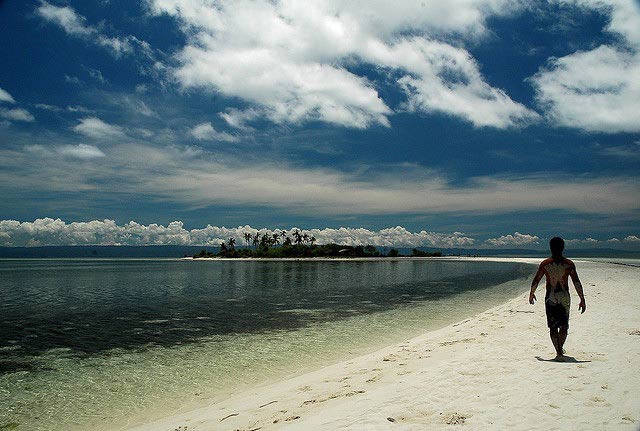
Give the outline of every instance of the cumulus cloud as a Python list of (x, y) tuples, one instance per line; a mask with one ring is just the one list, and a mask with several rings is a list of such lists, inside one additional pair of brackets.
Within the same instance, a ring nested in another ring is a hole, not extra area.
[(210, 122), (206, 122), (197, 125), (191, 129), (190, 134), (198, 140), (218, 141), (229, 142), (236, 142), (239, 140), (238, 137), (225, 132), (220, 132), (214, 129)]
[(86, 117), (79, 120), (79, 124), (73, 127), (73, 130), (88, 137), (98, 139), (106, 139), (121, 138), (125, 136), (125, 135), (121, 127), (109, 124), (96, 117)]
[(317, 229), (301, 230), (303, 233), (307, 233), (316, 237), (319, 243), (335, 243), (349, 245), (365, 245), (370, 244), (380, 246), (406, 246), (417, 247), (424, 246), (457, 247), (472, 246), (476, 240), (459, 232), (455, 232), (451, 234), (444, 234), (422, 230), (418, 232), (410, 232), (406, 228), (399, 226), (395, 227), (383, 229), (378, 231), (372, 231), (362, 228)]
[(256, 112), (275, 122), (300, 122), (316, 120), (357, 128), (365, 128), (375, 124), (388, 126), (392, 110), (377, 92), (375, 82), (354, 72), (349, 66), (361, 64), (371, 65), (396, 80), (395, 85), (407, 95), (406, 109), (425, 112), (439, 112), (462, 118), (477, 126), (510, 127), (534, 122), (537, 115), (485, 81), (476, 62), (466, 50), (436, 39), (474, 39), (484, 34), (486, 18), (512, 13), (521, 7), (520, 3), (497, 0), (438, 2), (367, 2), (365, 6), (356, 2), (317, 1), (311, 4), (286, 1), (222, 1), (215, 4), (202, 0), (148, 0), (152, 13), (172, 15), (181, 21), (188, 43), (176, 56), (179, 66), (171, 72), (185, 88), (197, 87), (243, 99), (257, 106)]
[(1, 88), (0, 89), (0, 102), (13, 103), (11, 104), (15, 103), (15, 101), (13, 97), (8, 92)]
[(187, 230), (181, 221), (173, 221), (166, 226), (155, 224), (143, 225), (133, 221), (119, 226), (112, 220), (99, 220), (67, 223), (61, 219), (43, 218), (28, 222), (21, 222), (13, 220), (0, 220), (0, 244), (6, 246), (45, 245), (199, 245), (216, 246), (232, 237), (236, 239), (237, 244), (244, 244), (244, 234), (269, 234), (285, 232), (290, 235), (296, 230), (316, 237), (316, 244), (336, 243), (344, 245), (411, 246), (455, 247), (472, 245), (475, 240), (460, 233), (447, 234), (423, 231), (411, 232), (401, 226), (375, 231), (362, 228), (348, 228), (300, 229), (296, 228), (271, 230), (266, 228), (257, 229), (247, 225), (234, 228), (230, 228), (208, 225), (204, 228)]
[(560, 3), (568, 3), (599, 11), (610, 18), (606, 30), (621, 36), (621, 41), (614, 45), (603, 45), (588, 51), (581, 51), (559, 58), (552, 58), (531, 80), (536, 90), (536, 100), (543, 107), (549, 120), (559, 125), (578, 128), (589, 131), (613, 133), (620, 132), (640, 132), (640, 80), (636, 78), (640, 75), (640, 4), (632, 0), (561, 0)]
[(576, 238), (572, 239), (567, 239), (565, 240), (565, 244), (572, 245), (595, 245), (604, 242), (597, 239), (591, 237), (587, 237), (587, 238), (580, 239)]
[(557, 59), (552, 59), (547, 67), (534, 76), (533, 82), (537, 90), (537, 100), (544, 107), (548, 118), (559, 125), (579, 128), (594, 132), (640, 132), (640, 79), (640, 54), (623, 51), (613, 47), (603, 45), (591, 51), (579, 52)]
[(585, 245), (610, 244), (634, 244), (640, 242), (640, 237), (634, 235), (630, 235), (623, 238), (622, 240), (614, 237), (606, 240), (601, 240), (590, 237), (585, 238), (581, 239), (577, 238), (565, 240), (565, 243), (575, 245)]
[(372, 45), (370, 55), (385, 64), (410, 73), (398, 79), (398, 83), (407, 96), (406, 108), (410, 111), (437, 112), (460, 117), (470, 122), (475, 126), (490, 126), (498, 128), (505, 128), (511, 126), (525, 125), (538, 120), (538, 114), (530, 110), (523, 105), (513, 101), (504, 91), (492, 87), (483, 80), (477, 63), (466, 50), (443, 43), (426, 40), (422, 38), (413, 38), (403, 40), (390, 47)]
[(35, 119), (33, 115), (28, 111), (24, 109), (20, 108), (8, 109), (0, 108), (0, 117), (4, 118), (11, 121), (33, 122)]
[(77, 13), (72, 7), (68, 6), (59, 7), (51, 4), (44, 0), (40, 0), (40, 6), (37, 7), (36, 13), (43, 19), (62, 28), (68, 34), (80, 38), (88, 42), (93, 43), (108, 49), (113, 54), (117, 57), (122, 55), (132, 53), (136, 47), (146, 52), (150, 50), (149, 44), (130, 35), (123, 37), (110, 37), (104, 34), (95, 27), (87, 24), (85, 18)]
[(527, 234), (523, 234), (519, 232), (516, 232), (512, 235), (506, 235), (495, 238), (486, 239), (486, 243), (492, 246), (500, 247), (505, 246), (520, 246), (530, 244), (538, 244), (539, 240), (538, 236)]

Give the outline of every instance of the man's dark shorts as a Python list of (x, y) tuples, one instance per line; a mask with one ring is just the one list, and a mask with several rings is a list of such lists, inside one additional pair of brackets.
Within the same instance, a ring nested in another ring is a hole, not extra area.
[(559, 287), (552, 288), (547, 288), (547, 292), (545, 298), (545, 307), (548, 327), (552, 329), (563, 328), (569, 329), (570, 296), (568, 291)]

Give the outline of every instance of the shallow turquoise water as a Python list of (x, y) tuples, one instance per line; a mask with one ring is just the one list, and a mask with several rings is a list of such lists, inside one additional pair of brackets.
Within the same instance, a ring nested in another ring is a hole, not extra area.
[(469, 262), (438, 260), (289, 262), (285, 261), (73, 260), (2, 260), (0, 264), (0, 404), (9, 408), (0, 410), (0, 427), (14, 422), (19, 430), (118, 429), (143, 418), (196, 407), (250, 386), (300, 372), (378, 348), (452, 322), (498, 304), (528, 288), (526, 278), (536, 269), (529, 265), (499, 262)]

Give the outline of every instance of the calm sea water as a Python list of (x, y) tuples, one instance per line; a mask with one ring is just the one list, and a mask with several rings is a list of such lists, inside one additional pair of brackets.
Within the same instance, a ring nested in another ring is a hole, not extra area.
[(0, 260), (0, 428), (23, 430), (121, 429), (146, 418), (207, 404), (246, 387), (301, 372), (396, 342), (473, 314), (523, 292), (535, 267), (517, 263), (469, 262), (438, 260), (366, 261), (192, 261), (170, 260)]

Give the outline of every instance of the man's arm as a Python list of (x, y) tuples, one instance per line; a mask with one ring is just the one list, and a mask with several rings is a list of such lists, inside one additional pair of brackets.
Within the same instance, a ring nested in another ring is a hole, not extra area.
[(580, 298), (580, 303), (578, 308), (583, 314), (586, 310), (586, 304), (583, 291), (582, 285), (577, 273), (575, 265), (573, 265), (570, 274), (571, 279), (574, 285), (575, 289), (577, 293)]
[(542, 264), (540, 264), (537, 272), (532, 282), (531, 287), (529, 298), (529, 303), (533, 305), (534, 304), (536, 299), (535, 294), (534, 294), (540, 281), (544, 275), (544, 269)]

